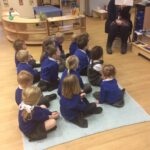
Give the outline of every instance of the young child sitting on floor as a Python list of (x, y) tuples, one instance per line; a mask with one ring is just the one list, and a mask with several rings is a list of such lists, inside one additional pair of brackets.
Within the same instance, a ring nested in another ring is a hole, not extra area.
[[(33, 82), (33, 78), (32, 74), (28, 72), (23, 70), (24, 71), (19, 72), (19, 74), (17, 76), (18, 88), (16, 89), (15, 96), (16, 103), (19, 105), (22, 101), (22, 90), (28, 87), (32, 86)], [(41, 96), (40, 100), (38, 104), (38, 105), (42, 105), (42, 104), (46, 106), (47, 107), (51, 106), (50, 105), (49, 102), (55, 99), (56, 99), (57, 95), (55, 94), (51, 94), (46, 96)]]
[(116, 71), (115, 66), (107, 64), (109, 65), (104, 65), (102, 69), (102, 73), (103, 79), (101, 83), (101, 88), (100, 92), (96, 92), (92, 95), (98, 100), (99, 100), (99, 103), (106, 103), (116, 107), (123, 107), (124, 105), (124, 95), (125, 89), (120, 89), (117, 83), (117, 80), (115, 78)]
[(42, 49), (42, 53), (40, 59), (41, 65), (43, 61), (48, 58), (48, 54), (49, 48), (47, 47), (56, 47), (57, 51), (56, 55), (57, 53), (57, 61), (59, 65), (59, 72), (60, 72), (64, 71), (65, 67), (65, 61), (62, 57), (61, 59), (61, 56), (59, 52), (60, 51), (57, 45), (56, 46), (56, 41), (55, 37), (51, 36), (48, 36), (43, 42)]
[(40, 58), (40, 62), (42, 63), (47, 57), (48, 59), (48, 54), (47, 49), (48, 45), (55, 46), (55, 38), (51, 36), (46, 37), (43, 41), (42, 48), (42, 52)]
[(102, 59), (103, 55), (103, 51), (102, 47), (98, 46), (95, 46), (95, 48), (94, 46), (90, 52), (91, 57), (90, 64), (88, 67), (87, 73), (88, 79), (91, 84), (91, 85), (95, 86), (99, 86), (102, 80), (102, 78), (101, 74), (103, 61)]
[(25, 70), (29, 72), (33, 75), (34, 79), (33, 83), (35, 83), (39, 81), (40, 79), (40, 72), (38, 72), (35, 68), (34, 70), (30, 64), (28, 64), (29, 54), (30, 53), (26, 50), (20, 50), (19, 52), (18, 50), (17, 56), (16, 56), (18, 61), (20, 62), (17, 67), (17, 75), (20, 71)]
[(86, 77), (87, 73), (87, 68), (89, 64), (89, 57), (87, 53), (89, 38), (88, 40), (87, 36), (80, 35), (77, 39), (78, 49), (75, 51), (75, 55), (78, 57), (79, 61), (78, 72), (79, 70), (80, 75), (85, 75)]
[(57, 32), (55, 36), (55, 46), (57, 49), (57, 56), (58, 54), (61, 58), (65, 58), (65, 55), (62, 44), (63, 44), (64, 40), (64, 34), (60, 32)]
[[(87, 39), (87, 40), (89, 44), (90, 39), (90, 35), (86, 32), (85, 32), (80, 35), (80, 36)], [(86, 52), (89, 58), (90, 58), (90, 51), (88, 45), (86, 51)]]
[[(19, 62), (16, 57), (18, 51), (22, 50), (26, 50), (27, 48), (27, 47), (24, 40), (18, 39), (14, 41), (13, 45), (15, 52), (15, 60), (16, 68), (17, 66), (19, 63)], [(33, 67), (40, 67), (40, 64), (37, 64), (35, 60), (32, 55), (29, 55), (29, 58), (28, 63)]]
[(80, 94), (81, 91), (79, 82), (78, 78), (74, 75), (67, 75), (69, 76), (65, 77), (62, 83), (62, 93), (60, 101), (60, 110), (63, 117), (67, 120), (79, 126), (79, 127), (86, 128), (88, 127), (88, 123), (86, 119), (83, 118), (87, 116), (87, 115), (94, 114), (98, 114), (102, 112), (102, 108), (96, 106), (96, 103), (89, 103), (87, 99), (85, 97), (85, 93)]
[(39, 102), (41, 95), (41, 93), (40, 88), (32, 86), (30, 87), (25, 88), (22, 93), (22, 98), (23, 102), (19, 105), (19, 112), (18, 116), (19, 126), (20, 130), (24, 133), (24, 135), (28, 137), (30, 142), (31, 141), (40, 140), (46, 138), (49, 131), (56, 129), (56, 120), (59, 116), (59, 113), (55, 111), (56, 112), (50, 112), (45, 106), (41, 105), (42, 106), (37, 106), (37, 105)]
[(73, 56), (69, 56), (66, 60), (66, 68), (61, 77), (61, 79), (59, 83), (58, 92), (59, 95), (61, 95), (62, 85), (62, 83), (65, 77), (71, 74), (72, 74), (76, 75), (78, 79), (80, 84), (80, 88), (83, 90), (81, 91), (87, 94), (91, 92), (92, 90), (91, 86), (88, 84), (83, 84), (82, 78), (81, 78), (79, 73), (77, 71), (78, 66), (79, 62), (78, 56), (77, 58), (75, 55), (71, 55)]
[(74, 55), (75, 52), (78, 48), (77, 41), (78, 35), (77, 34), (73, 34), (72, 36), (72, 40), (69, 48), (69, 53), (70, 55)]
[(58, 64), (59, 62), (59, 72), (63, 72), (65, 68), (65, 62), (66, 56), (62, 45), (65, 39), (64, 36), (64, 34), (60, 32), (58, 32), (57, 34), (56, 32), (55, 39), (55, 46), (57, 50), (57, 54), (59, 57)]
[(48, 54), (48, 58), (47, 58), (42, 62), (41, 67), (41, 79), (38, 85), (41, 89), (43, 91), (51, 91), (58, 88), (59, 81), (58, 72), (59, 66), (57, 62), (58, 57), (57, 54), (57, 50), (56, 48), (52, 46), (48, 46), (47, 49)]

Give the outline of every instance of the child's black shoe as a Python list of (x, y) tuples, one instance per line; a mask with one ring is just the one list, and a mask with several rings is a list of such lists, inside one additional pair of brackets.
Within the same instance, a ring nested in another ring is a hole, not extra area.
[(96, 107), (94, 111), (93, 110), (93, 114), (99, 114), (104, 110), (100, 107)]
[(79, 121), (77, 125), (83, 128), (87, 128), (88, 126), (88, 121), (86, 119), (83, 119), (79, 120)]
[(53, 94), (48, 95), (44, 96), (45, 99), (50, 102), (51, 101), (57, 98), (57, 95), (53, 93)]

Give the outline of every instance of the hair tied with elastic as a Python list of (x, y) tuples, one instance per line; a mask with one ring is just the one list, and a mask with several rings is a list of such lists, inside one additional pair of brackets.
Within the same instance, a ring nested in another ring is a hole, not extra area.
[(34, 106), (32, 106), (28, 105), (23, 102), (19, 105), (19, 110), (25, 110), (29, 113), (31, 113), (34, 108)]
[(68, 61), (66, 61), (66, 65), (68, 76), (70, 73), (70, 67)]

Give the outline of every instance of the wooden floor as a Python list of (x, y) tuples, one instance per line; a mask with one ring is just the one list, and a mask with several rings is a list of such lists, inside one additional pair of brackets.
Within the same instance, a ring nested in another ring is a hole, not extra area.
[[(15, 90), (17, 86), (16, 77), (16, 72), (14, 62), (14, 53), (13, 49), (12, 44), (8, 42), (5, 38), (0, 26), (0, 66), (1, 70), (0, 75), (0, 134), (0, 150), (23, 150), (23, 145), (22, 140), (20, 132), (18, 128), (17, 115), (17, 107), (15, 102), (14, 97)], [(150, 122), (147, 122), (124, 127), (100, 133), (90, 136), (82, 138), (78, 140), (50, 148), (49, 150), (150, 150)], [(143, 58), (132, 53), (130, 49), (126, 55), (121, 55), (118, 49), (115, 49), (113, 55), (104, 54), (104, 59), (105, 63), (110, 63), (116, 66), (117, 70), (117, 77), (120, 83), (141, 106), (150, 114), (150, 62)], [(90, 47), (97, 45), (102, 45), (105, 51), (106, 39), (106, 35), (104, 32), (104, 21), (101, 21), (98, 19), (87, 18), (87, 30), (90, 35)], [(41, 47), (33, 46), (35, 47), (28, 47), (28, 49), (34, 57), (38, 60), (41, 52)], [(67, 51), (69, 42), (68, 41), (63, 45)]]

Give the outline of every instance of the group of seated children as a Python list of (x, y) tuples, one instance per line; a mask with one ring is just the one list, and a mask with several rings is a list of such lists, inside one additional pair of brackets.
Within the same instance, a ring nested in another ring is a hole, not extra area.
[[(94, 46), (90, 51), (88, 47), (89, 39), (89, 34), (85, 33), (78, 35), (74, 35), (69, 49), (69, 54), (65, 54), (62, 45), (64, 41), (64, 37), (62, 33), (58, 33), (55, 37), (47, 37), (43, 42), (42, 49), (42, 53), (40, 59), (40, 64), (37, 64), (36, 62), (26, 49), (25, 42), (21, 40), (17, 40), (14, 42), (15, 54), (15, 59), (17, 70), (17, 75), (18, 87), (15, 94), (16, 102), (19, 106), (19, 113), (18, 117), (20, 130), (28, 137), (30, 141), (42, 139), (46, 137), (48, 132), (56, 129), (56, 121), (59, 117), (59, 113), (57, 111), (51, 112), (48, 109), (52, 100), (56, 99), (57, 95), (54, 93), (50, 95), (45, 96), (40, 92), (47, 91), (53, 91), (54, 89), (58, 89), (58, 94), (60, 97), (60, 111), (64, 119), (79, 126), (79, 127), (86, 128), (88, 127), (88, 123), (85, 117), (92, 114), (99, 114), (102, 112), (102, 108), (97, 105), (99, 103), (104, 103), (109, 104), (116, 107), (122, 107), (124, 104), (124, 94), (125, 90), (120, 89), (115, 78), (116, 70), (113, 65), (103, 65), (103, 51), (102, 47), (98, 46)], [(100, 87), (100, 91), (93, 93), (93, 95), (98, 101), (90, 103), (87, 99), (85, 95), (93, 91), (91, 85)], [(88, 76), (89, 83), (84, 84), (82, 80), (81, 75)], [(41, 70), (39, 73), (35, 68), (41, 66)], [(63, 72), (61, 77), (59, 80), (58, 73)], [(37, 87), (32, 84), (37, 82), (39, 82)]]

